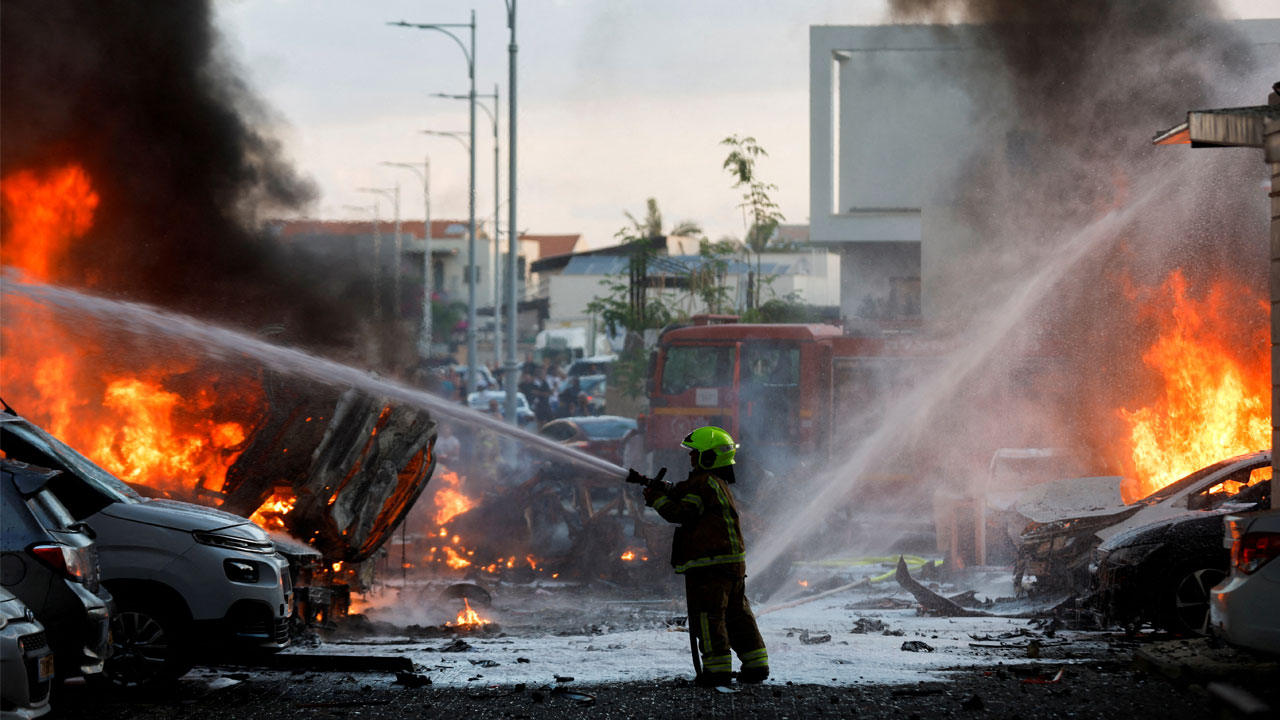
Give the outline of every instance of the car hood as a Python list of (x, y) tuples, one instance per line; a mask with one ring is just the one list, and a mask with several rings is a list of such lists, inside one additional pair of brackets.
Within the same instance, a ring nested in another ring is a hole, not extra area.
[(1146, 524), (1122, 530), (1113, 535), (1102, 544), (1099, 549), (1105, 552), (1135, 544), (1165, 542), (1176, 540), (1183, 540), (1192, 535), (1208, 535), (1221, 538), (1223, 531), (1223, 517), (1234, 512), (1239, 512), (1243, 509), (1252, 509), (1253, 505), (1239, 505), (1229, 503), (1212, 510), (1187, 511)]
[(1123, 478), (1116, 476), (1066, 478), (1045, 483), (1032, 487), (1022, 494), (1016, 505), (1017, 512), (1038, 524), (1068, 519), (1100, 517), (1123, 514), (1134, 509), (1123, 502), (1120, 486)]
[[(150, 499), (135, 503), (113, 503), (102, 510), (103, 514), (116, 518), (183, 531), (198, 531), (205, 532), (225, 529), (245, 525), (257, 529), (245, 518), (212, 508), (179, 501), (156, 499)], [(259, 538), (254, 534), (255, 539), (267, 539), (264, 532), (263, 537)]]

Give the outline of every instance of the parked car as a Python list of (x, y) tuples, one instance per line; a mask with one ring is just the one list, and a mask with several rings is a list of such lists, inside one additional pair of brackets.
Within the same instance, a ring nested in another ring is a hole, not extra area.
[[(483, 365), (477, 365), (476, 380), (476, 386), (478, 390), (490, 389), (498, 387), (498, 383), (490, 370)], [(459, 375), (465, 387), (469, 371), (468, 364), (456, 364), (452, 367)]]
[(49, 713), (49, 695), (55, 668), (55, 660), (44, 629), (30, 609), (18, 598), (7, 590), (0, 588), (0, 716), (6, 720), (29, 720)]
[(575, 359), (570, 365), (567, 372), (568, 376), (602, 375), (607, 373), (617, 359), (617, 355), (597, 355)]
[(1032, 521), (1022, 536), (1014, 572), (1014, 587), (1021, 588), (1024, 578), (1034, 576), (1039, 589), (1060, 590), (1086, 590), (1090, 584), (1088, 568), (1094, 549), (1104, 541), (1124, 531), (1193, 511), (1213, 510), (1231, 501), (1242, 490), (1259, 481), (1258, 472), (1270, 467), (1272, 453), (1268, 450), (1229, 458), (1196, 471), (1132, 504), (1125, 505), (1120, 499), (1119, 478), (1072, 478), (1039, 485), (1028, 491), (1017, 504), (1017, 511)]
[(584, 375), (579, 378), (579, 392), (586, 395), (586, 414), (597, 416), (603, 415), (605, 411), (605, 395), (607, 387), (607, 376), (603, 374), (597, 375)]
[[(488, 412), (491, 402), (497, 400), (500, 411), (505, 411), (506, 401), (506, 390), (487, 390), (471, 393), (468, 397), (468, 408), (482, 412)], [(518, 392), (516, 396), (517, 400), (517, 416), (521, 427), (536, 425), (536, 417), (523, 393)]]
[(1280, 655), (1280, 621), (1277, 617), (1277, 610), (1280, 606), (1280, 562), (1275, 561), (1280, 555), (1280, 509), (1237, 516), (1228, 516), (1225, 521), (1224, 544), (1231, 547), (1231, 563), (1230, 574), (1226, 581), (1212, 589), (1210, 601), (1210, 624), (1212, 631), (1232, 644)]
[(204, 506), (170, 500), (148, 499), (65, 444), (19, 416), (0, 413), (0, 447), (7, 457), (63, 471), (48, 480), (48, 490), (64, 505), (76, 526), (92, 528), (96, 535), (102, 583), (119, 606), (113, 626), (114, 652), (104, 673), (111, 681), (126, 686), (173, 679), (186, 673), (196, 660), (226, 649), (276, 651), (287, 646), (292, 587), (287, 564), (265, 532), (245, 518)]
[(1147, 622), (1179, 634), (1205, 634), (1208, 630), (1210, 590), (1226, 578), (1230, 567), (1230, 553), (1222, 545), (1223, 521), (1229, 513), (1271, 508), (1271, 482), (1259, 482), (1239, 492), (1230, 501), (1213, 510), (1193, 511), (1114, 534), (1096, 549), (1091, 567), (1094, 589), (1088, 599), (1105, 625), (1117, 624), (1132, 630)]
[(539, 434), (559, 443), (580, 449), (589, 454), (619, 465), (624, 465), (624, 452), (629, 441), (638, 436), (638, 427), (636, 421), (628, 418), (604, 415), (605, 416), (583, 416), (564, 418), (547, 423), (539, 430)]
[(56, 668), (59, 679), (101, 673), (109, 651), (109, 594), (101, 592), (98, 561), (89, 528), (75, 520), (46, 486), (60, 471), (37, 467), (10, 458), (0, 460), (0, 503), (4, 507), (0, 545), (0, 584), (29, 607), (46, 630), (49, 643), (59, 661)]

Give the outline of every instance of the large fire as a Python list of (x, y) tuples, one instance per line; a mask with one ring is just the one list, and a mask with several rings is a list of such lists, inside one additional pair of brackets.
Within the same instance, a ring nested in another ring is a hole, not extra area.
[(1188, 284), (1181, 272), (1175, 271), (1144, 305), (1159, 325), (1159, 338), (1143, 354), (1144, 363), (1159, 375), (1162, 390), (1155, 402), (1135, 410), (1118, 410), (1128, 429), (1134, 475), (1139, 485), (1126, 500), (1138, 499), (1198, 469), (1237, 454), (1271, 448), (1270, 375), (1267, 359), (1268, 331), (1265, 322), (1245, 323), (1246, 318), (1267, 318), (1265, 301), (1250, 295), (1233, 283), (1217, 282), (1201, 300), (1188, 296)]
[(443, 471), (438, 476), (443, 485), (435, 492), (434, 503), (438, 509), (434, 521), (437, 525), (444, 526), (454, 517), (468, 511), (475, 505), (475, 501), (463, 494), (460, 489), (461, 480), (457, 472)]
[[(225, 376), (202, 367), (179, 347), (168, 347), (164, 353), (131, 345), (137, 340), (114, 336), (28, 303), (7, 299), (0, 372), (6, 401), (24, 415), (125, 481), (216, 503), (229, 466), (233, 463), (260, 407), (262, 392), (255, 377)], [(59, 271), (76, 242), (86, 242), (100, 200), (86, 172), (76, 165), (41, 174), (23, 170), (0, 180), (6, 228), (3, 247), (4, 265), (22, 269), (29, 278), (44, 282), (89, 281), (93, 278), (67, 278)]]

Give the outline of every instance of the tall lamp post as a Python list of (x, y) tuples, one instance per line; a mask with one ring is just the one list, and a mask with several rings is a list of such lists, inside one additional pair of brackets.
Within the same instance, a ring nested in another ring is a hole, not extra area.
[[(494, 151), (494, 230), (491, 280), (493, 284), (494, 351), (495, 364), (500, 366), (503, 361), (502, 317), (501, 302), (501, 272), (499, 267), (501, 263), (500, 218), (500, 171), (499, 118), (500, 98), (499, 89), (496, 83), (494, 93), (477, 95), (477, 98), (493, 99), (494, 107), (492, 112), (481, 102), (477, 106), (487, 114), (492, 122)], [(462, 100), (470, 99), (467, 95), (439, 93), (433, 93), (434, 97)]]
[(415, 173), (422, 182), (424, 194), (424, 252), (422, 317), (418, 350), (420, 359), (424, 362), (428, 361), (431, 355), (432, 333), (432, 302), (433, 266), (431, 253), (432, 247), (432, 234), (430, 210), (429, 169), (430, 165), (429, 156), (424, 161), (420, 170), (415, 163), (383, 161), (380, 165), (407, 169)]
[[(366, 187), (358, 188), (359, 192), (379, 195), (390, 200), (393, 206), (394, 230), (394, 246), (395, 256), (393, 262), (393, 301), (390, 315), (394, 319), (399, 317), (400, 279), (400, 266), (402, 250), (402, 239), (400, 219), (400, 190), (398, 182), (393, 188), (374, 188)], [(375, 242), (375, 255), (378, 271), (375, 275), (375, 302), (380, 311), (383, 303), (376, 280), (380, 273), (382, 259), (380, 243), (380, 233)]]
[(517, 129), (516, 125), (517, 75), (516, 60), (518, 49), (516, 42), (516, 0), (505, 0), (510, 35), (508, 48), (509, 60), (508, 95), (509, 100), (508, 183), (508, 209), (509, 213), (508, 230), (509, 251), (507, 261), (507, 292), (508, 328), (507, 361), (504, 374), (508, 381), (506, 387), (506, 418), (513, 424), (518, 424), (517, 413), (517, 377), (515, 373), (517, 348), (517, 314), (516, 279), (518, 248), (517, 201)]
[[(468, 358), (468, 372), (466, 382), (467, 395), (475, 391), (477, 375), (476, 364), (476, 234), (475, 211), (475, 108), (476, 104), (475, 41), (476, 27), (474, 10), (471, 10), (469, 23), (431, 24), (408, 23), (403, 21), (388, 23), (388, 25), (441, 32), (451, 37), (462, 51), (466, 59), (470, 84), (469, 95), (470, 180), (469, 185), (469, 233), (467, 278), (468, 282), (468, 329), (467, 336)], [(448, 28), (469, 28), (469, 45)]]

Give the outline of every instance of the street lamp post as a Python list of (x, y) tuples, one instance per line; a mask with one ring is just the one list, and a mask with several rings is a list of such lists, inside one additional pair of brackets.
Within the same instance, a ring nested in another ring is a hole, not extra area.
[[(476, 95), (477, 98), (488, 98), (493, 100), (495, 109), (491, 112), (485, 104), (477, 104), (490, 118), (493, 130), (494, 158), (494, 230), (491, 280), (493, 284), (494, 350), (495, 364), (500, 366), (503, 361), (502, 315), (501, 304), (501, 272), (499, 267), (501, 263), (500, 218), (500, 167), (499, 122), (500, 95), (498, 87), (495, 83), (495, 89), (493, 94)], [(433, 93), (434, 97), (465, 100), (470, 98), (464, 95), (440, 93)]]
[(509, 45), (509, 66), (508, 95), (509, 99), (508, 148), (509, 169), (508, 174), (508, 209), (509, 213), (508, 230), (509, 251), (507, 261), (507, 294), (508, 328), (507, 361), (504, 373), (507, 379), (506, 392), (506, 416), (511, 424), (519, 424), (516, 416), (517, 398), (516, 392), (517, 378), (515, 373), (517, 349), (517, 317), (516, 276), (518, 251), (517, 198), (517, 107), (517, 73), (516, 60), (518, 48), (516, 41), (516, 0), (505, 0), (510, 34)]
[[(393, 301), (390, 315), (394, 319), (399, 317), (400, 279), (400, 266), (402, 250), (402, 238), (400, 216), (400, 190), (398, 182), (393, 188), (358, 188), (358, 191), (378, 195), (391, 200), (393, 207), (394, 229), (394, 246), (395, 256), (393, 262)], [(376, 265), (380, 274), (382, 259), (380, 245), (380, 234), (378, 234), (375, 246)], [(375, 301), (380, 312), (382, 301), (376, 280), (379, 274), (375, 274)]]
[(381, 314), (381, 305), (379, 301), (380, 271), (380, 251), (381, 241), (379, 229), (379, 206), (376, 201), (371, 205), (344, 205), (345, 210), (371, 213), (371, 224), (373, 235), (373, 252), (374, 256), (373, 271), (373, 308), (375, 320), (380, 320)]
[(392, 162), (384, 161), (381, 165), (407, 169), (414, 172), (422, 182), (424, 193), (424, 248), (422, 317), (418, 350), (420, 359), (425, 362), (430, 359), (432, 339), (432, 288), (433, 284), (432, 237), (430, 206), (429, 172), (430, 164), (429, 157), (426, 157), (421, 170), (413, 163)]
[[(476, 361), (476, 243), (475, 202), (475, 99), (476, 95), (475, 80), (475, 36), (476, 32), (475, 13), (472, 9), (469, 23), (435, 24), (425, 24), (407, 23), (403, 21), (388, 23), (389, 25), (442, 32), (452, 38), (465, 55), (470, 83), (469, 96), (470, 179), (469, 186), (469, 233), (467, 277), (468, 283), (468, 330), (467, 335), (468, 357), (468, 372), (466, 382), (467, 395), (475, 391), (477, 376)], [(469, 44), (465, 44), (461, 38), (448, 28), (465, 28), (470, 29)]]

